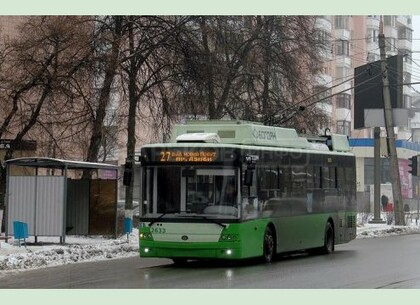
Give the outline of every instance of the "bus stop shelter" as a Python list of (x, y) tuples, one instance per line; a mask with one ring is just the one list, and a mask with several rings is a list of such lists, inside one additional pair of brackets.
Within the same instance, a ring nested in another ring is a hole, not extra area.
[(35, 236), (35, 242), (42, 236), (60, 236), (60, 243), (65, 243), (65, 235), (94, 235), (117, 236), (117, 196), (118, 166), (109, 164), (66, 160), (40, 157), (27, 157), (6, 160), (7, 172), (6, 201), (6, 235), (15, 235), (13, 224), (17, 222), (26, 223), (28, 228), (28, 236)]

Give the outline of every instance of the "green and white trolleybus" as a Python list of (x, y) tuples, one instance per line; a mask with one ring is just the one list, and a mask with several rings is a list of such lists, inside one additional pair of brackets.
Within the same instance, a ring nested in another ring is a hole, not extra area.
[(141, 185), (140, 189), (142, 200), (139, 233), (140, 256), (170, 258), (177, 264), (192, 259), (225, 259), (229, 260), (260, 257), (266, 262), (270, 262), (276, 254), (306, 250), (312, 252), (330, 253), (336, 244), (349, 242), (356, 237), (356, 193), (355, 158), (350, 149), (347, 137), (342, 135), (333, 135), (310, 138), (299, 136), (295, 130), (242, 121), (193, 121), (175, 126), (171, 143), (151, 144), (141, 147), (140, 159)]

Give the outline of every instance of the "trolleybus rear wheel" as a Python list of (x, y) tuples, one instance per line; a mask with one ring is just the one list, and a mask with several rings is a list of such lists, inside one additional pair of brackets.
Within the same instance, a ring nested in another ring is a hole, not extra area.
[(271, 228), (267, 227), (265, 231), (263, 245), (263, 258), (264, 262), (269, 263), (272, 261), (275, 255), (275, 240), (274, 235)]
[(324, 246), (322, 250), (322, 251), (324, 254), (328, 254), (334, 251), (334, 230), (330, 222), (329, 221), (326, 225), (325, 232)]

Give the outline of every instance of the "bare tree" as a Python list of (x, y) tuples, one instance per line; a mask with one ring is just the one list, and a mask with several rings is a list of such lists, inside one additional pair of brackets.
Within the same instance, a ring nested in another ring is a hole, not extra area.
[[(63, 84), (68, 76), (72, 75), (78, 68), (62, 58), (68, 59), (69, 49), (73, 48), (69, 35), (65, 35), (68, 22), (65, 17), (56, 19), (53, 23), (49, 18), (39, 17), (30, 17), (22, 25), (16, 40), (4, 44), (3, 63), (0, 68), (0, 76), (2, 80), (2, 94), (1, 99), (2, 107), (6, 111), (0, 119), (0, 138), (6, 135), (12, 139), (12, 143), (19, 143), (25, 138), (37, 135), (33, 131), (45, 113), (48, 103), (65, 90)], [(0, 209), (4, 209), (5, 181), (5, 169), (2, 165), (0, 169)], [(5, 153), (5, 160), (13, 158), (16, 146), (12, 145)], [(74, 63), (74, 56), (69, 62)]]
[[(216, 119), (225, 116), (235, 117), (229, 106), (233, 88), (238, 80), (247, 61), (259, 32), (258, 27), (249, 27), (244, 20), (248, 17), (236, 16), (229, 17), (223, 16), (197, 16), (185, 25), (182, 32), (177, 37), (181, 59), (184, 67), (181, 75), (182, 79), (176, 81), (179, 85), (184, 86), (184, 92), (187, 97), (186, 101), (198, 104), (204, 104), (207, 108), (199, 107), (211, 119)], [(186, 103), (185, 108), (190, 109), (190, 105)]]
[[(316, 108), (308, 110), (304, 107), (310, 103), (301, 103), (299, 102), (312, 93), (314, 76), (318, 74), (322, 67), (321, 53), (326, 47), (325, 42), (319, 39), (315, 16), (257, 16), (255, 22), (260, 25), (263, 30), (254, 52), (253, 61), (251, 65), (253, 73), (248, 73), (247, 78), (252, 81), (248, 85), (252, 90), (248, 93), (253, 96), (262, 121), (268, 124), (291, 126), (299, 129), (304, 128), (317, 131), (320, 121), (325, 120), (325, 113)], [(310, 112), (311, 119), (307, 120), (307, 112)]]
[[(178, 99), (184, 110), (190, 109), (195, 114), (201, 114), (211, 119), (225, 118), (241, 119), (262, 121), (267, 124), (286, 125), (301, 128), (316, 129), (316, 120), (310, 120), (314, 125), (308, 125), (305, 121), (305, 104), (295, 105), (312, 93), (313, 76), (317, 74), (321, 67), (320, 53), (326, 47), (319, 39), (315, 18), (310, 16), (197, 16), (184, 26), (182, 31), (178, 36), (179, 58), (183, 68), (180, 72), (177, 80), (173, 84), (173, 92), (179, 92)], [(310, 109), (312, 117), (315, 113), (321, 121), (325, 115), (315, 107)]]
[(93, 111), (94, 114), (92, 128), (92, 133), (87, 152), (87, 161), (96, 162), (103, 136), (103, 126), (106, 115), (106, 111), (109, 104), (113, 84), (120, 61), (120, 51), (123, 33), (123, 16), (105, 16), (107, 17), (97, 19), (95, 25), (97, 33), (98, 41), (97, 40), (98, 48), (96, 51), (101, 60), (99, 68), (99, 75), (96, 75), (100, 80), (97, 103)]
[[(155, 104), (151, 101), (164, 99), (157, 88), (162, 87), (163, 82), (168, 79), (170, 73), (168, 67), (171, 63), (171, 59), (166, 53), (171, 53), (174, 31), (185, 18), (150, 16), (145, 16), (139, 17), (131, 16), (125, 18), (127, 33), (127, 41), (121, 62), (123, 74), (123, 85), (126, 90), (128, 97), (127, 138), (127, 150), (126, 163), (128, 167), (133, 167), (136, 142), (136, 121), (140, 102), (143, 101), (142, 107), (146, 107), (151, 114), (155, 111)], [(132, 178), (126, 188), (126, 209), (131, 210), (132, 206), (133, 179)], [(163, 117), (170, 114), (164, 112), (160, 115)]]

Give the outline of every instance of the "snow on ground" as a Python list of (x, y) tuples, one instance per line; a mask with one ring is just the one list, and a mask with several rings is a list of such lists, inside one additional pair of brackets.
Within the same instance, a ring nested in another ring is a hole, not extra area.
[[(33, 236), (27, 239), (27, 246), (20, 246), (11, 238), (8, 243), (0, 240), (0, 277), (12, 272), (22, 271), (46, 267), (83, 262), (122, 258), (132, 256), (138, 256), (138, 230), (133, 228), (133, 232), (127, 237), (125, 234), (117, 239), (112, 239), (100, 237), (67, 236), (65, 245), (59, 244), (59, 237), (38, 237), (38, 243), (35, 245)], [(374, 217), (370, 214), (359, 214), (357, 221), (357, 238), (373, 238), (396, 235), (420, 233), (420, 220), (417, 225), (415, 218), (407, 220), (407, 226), (399, 226), (383, 224), (372, 224), (368, 221)], [(385, 215), (381, 215), (382, 219), (385, 219)]]
[(34, 243), (34, 237), (29, 237), (26, 241), (26, 247), (22, 244), (20, 247), (14, 239), (9, 239), (8, 243), (0, 242), (0, 276), (8, 272), (21, 271), (45, 267), (82, 262), (121, 258), (132, 256), (138, 256), (138, 230), (133, 228), (133, 232), (128, 236), (124, 235), (117, 239), (113, 239), (101, 237), (66, 236), (65, 245), (59, 244), (59, 237), (38, 237), (38, 244)]

